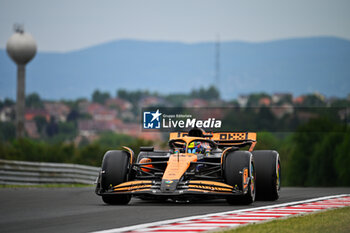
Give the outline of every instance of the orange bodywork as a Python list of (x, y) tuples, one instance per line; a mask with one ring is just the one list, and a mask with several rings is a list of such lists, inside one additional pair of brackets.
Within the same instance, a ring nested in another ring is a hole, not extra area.
[(122, 148), (126, 150), (129, 154), (130, 158), (130, 164), (134, 163), (133, 162), (134, 153), (132, 149), (128, 147), (124, 146)]
[(219, 182), (211, 181), (199, 181), (193, 180), (189, 182), (189, 191), (193, 191), (210, 192), (232, 192), (233, 186)]
[[(141, 164), (146, 163), (150, 163), (153, 161), (149, 158), (143, 158), (138, 162)], [(151, 164), (146, 164), (142, 166), (145, 166), (140, 168), (144, 171), (147, 172), (148, 172), (151, 170), (143, 167), (148, 167), (153, 168), (153, 165)]]
[(197, 160), (197, 156), (193, 154), (187, 153), (181, 153), (177, 154), (172, 154), (169, 159), (168, 164), (163, 176), (163, 179), (168, 180), (179, 180), (189, 167), (191, 163), (192, 162), (196, 162)]
[(245, 190), (248, 186), (248, 181), (249, 183), (248, 178), (249, 174), (248, 173), (248, 168), (245, 168), (243, 172), (243, 189)]
[(152, 182), (150, 181), (128, 181), (130, 182), (125, 182), (120, 184), (113, 187), (113, 190), (119, 192), (134, 192), (139, 190), (142, 189), (143, 191), (148, 190), (151, 188)]

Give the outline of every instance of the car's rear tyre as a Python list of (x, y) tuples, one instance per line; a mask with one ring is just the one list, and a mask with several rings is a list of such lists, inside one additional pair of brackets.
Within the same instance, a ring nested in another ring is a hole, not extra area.
[(269, 201), (278, 200), (281, 186), (281, 167), (280, 158), (278, 152), (273, 150), (258, 150), (252, 152), (254, 158), (256, 171), (256, 194), (258, 200), (267, 200)]
[[(102, 165), (101, 182), (101, 186), (103, 190), (107, 190), (111, 187), (127, 181), (129, 172), (130, 162), (130, 155), (124, 151), (120, 151), (114, 150), (112, 151), (107, 151), (103, 158)], [(128, 204), (131, 198), (131, 195), (126, 195), (118, 194), (114, 195), (108, 194), (102, 195), (102, 200), (107, 204), (115, 205), (119, 205)]]
[(234, 187), (238, 186), (239, 190), (243, 190), (242, 177), (243, 176), (242, 172), (244, 168), (248, 168), (248, 172), (250, 180), (248, 184), (248, 190), (246, 194), (239, 196), (232, 196), (227, 198), (227, 202), (230, 204), (246, 204), (244, 205), (250, 204), (255, 201), (255, 170), (254, 161), (251, 153), (247, 151), (234, 151), (226, 155), (224, 163), (224, 176), (226, 183)]

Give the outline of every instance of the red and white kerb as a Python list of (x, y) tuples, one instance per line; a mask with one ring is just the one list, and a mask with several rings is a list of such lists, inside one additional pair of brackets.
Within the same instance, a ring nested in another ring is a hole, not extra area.
[(248, 209), (227, 212), (191, 217), (158, 222), (133, 226), (102, 231), (99, 233), (126, 232), (134, 233), (145, 232), (185, 232), (190, 233), (210, 231), (215, 229), (219, 230), (221, 228), (232, 228), (246, 224), (261, 222), (286, 217), (290, 217), (296, 215), (312, 213), (328, 209), (350, 206), (350, 195), (338, 195), (336, 196), (332, 196), (312, 199), (304, 201), (294, 202)]

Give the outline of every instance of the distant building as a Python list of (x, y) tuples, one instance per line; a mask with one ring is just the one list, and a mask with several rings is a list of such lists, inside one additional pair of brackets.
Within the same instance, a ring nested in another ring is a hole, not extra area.
[(120, 98), (111, 98), (113, 99), (109, 99), (105, 102), (105, 106), (106, 106), (110, 109), (116, 109), (117, 111), (118, 117), (125, 120), (131, 121), (135, 120), (136, 117), (132, 112), (133, 105), (128, 101)]
[(167, 103), (167, 102), (164, 98), (153, 96), (148, 96), (143, 98), (138, 102), (139, 106), (144, 107), (161, 106), (166, 105)]
[(326, 97), (322, 94), (319, 92), (314, 92), (313, 95), (317, 97), (319, 99), (324, 102), (326, 101)]
[(0, 112), (0, 122), (7, 122), (15, 120), (15, 111), (14, 107), (3, 107)]
[(70, 108), (66, 105), (64, 103), (58, 102), (47, 102), (45, 103), (44, 104), (44, 108), (48, 113), (50, 116), (54, 117), (57, 121), (64, 122), (66, 121), (67, 117), (70, 112)]
[(262, 97), (264, 98), (260, 98), (259, 102), (259, 106), (270, 106), (271, 104), (271, 99), (267, 97)]
[(119, 98), (112, 98), (107, 100), (106, 99), (105, 106), (106, 106), (110, 108), (114, 108), (121, 111), (129, 111), (131, 110), (133, 106), (132, 105), (129, 101)]
[(28, 137), (33, 138), (39, 138), (40, 136), (38, 132), (38, 130), (35, 122), (33, 121), (26, 121), (25, 124), (25, 130), (28, 136)]
[(303, 104), (305, 100), (305, 96), (300, 96), (293, 99), (293, 104), (298, 105), (302, 105)]
[(248, 102), (249, 96), (247, 95), (240, 95), (237, 99), (237, 101), (240, 107), (246, 107)]
[(83, 136), (88, 137), (92, 135), (95, 135), (102, 132), (109, 131), (113, 131), (113, 132), (117, 130), (117, 125), (123, 124), (121, 122), (121, 121), (116, 119), (108, 121), (102, 121), (96, 120), (90, 119), (92, 120), (79, 120), (78, 123), (78, 128), (79, 134)]
[(276, 93), (272, 95), (272, 102), (275, 104), (281, 102), (285, 102), (287, 100), (291, 100), (293, 99), (293, 95), (290, 93)]
[(89, 101), (85, 100), (84, 101), (80, 101), (78, 104), (79, 112), (83, 113), (87, 113), (87, 109), (90, 103)]
[(229, 103), (223, 100), (217, 99), (213, 100), (210, 100), (208, 103), (209, 106), (212, 107), (237, 107), (237, 103), (236, 105), (232, 102)]
[(90, 103), (87, 107), (85, 112), (92, 116), (93, 119), (97, 121), (111, 121), (117, 118), (117, 110), (113, 109), (109, 109), (103, 105), (96, 103)]
[(50, 116), (50, 115), (46, 110), (42, 109), (26, 109), (25, 114), (25, 121), (33, 121), (35, 117), (43, 117), (45, 118), (47, 122), (49, 122), (51, 117)]
[(209, 105), (209, 103), (205, 100), (197, 98), (196, 99), (192, 99), (188, 101), (185, 102), (185, 107), (191, 108), (192, 107), (197, 108), (204, 107), (208, 107)]

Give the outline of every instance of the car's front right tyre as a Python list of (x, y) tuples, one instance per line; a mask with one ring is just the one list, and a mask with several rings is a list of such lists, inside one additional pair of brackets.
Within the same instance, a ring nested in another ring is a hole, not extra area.
[[(128, 181), (129, 170), (130, 164), (130, 158), (129, 154), (125, 151), (111, 150), (113, 151), (107, 151), (104, 156), (102, 163), (101, 182), (101, 187), (104, 191), (108, 191), (112, 187), (124, 182)], [(123, 194), (102, 194), (102, 199), (106, 204), (115, 205), (123, 205), (128, 204), (131, 198), (131, 195)]]
[(238, 189), (243, 191), (242, 175), (243, 169), (248, 168), (249, 179), (248, 188), (247, 192), (242, 195), (232, 196), (225, 198), (229, 204), (242, 204), (246, 205), (250, 204), (255, 201), (255, 168), (254, 161), (252, 155), (249, 151), (233, 151), (226, 155), (224, 163), (224, 176), (226, 183), (234, 187), (240, 188)]

